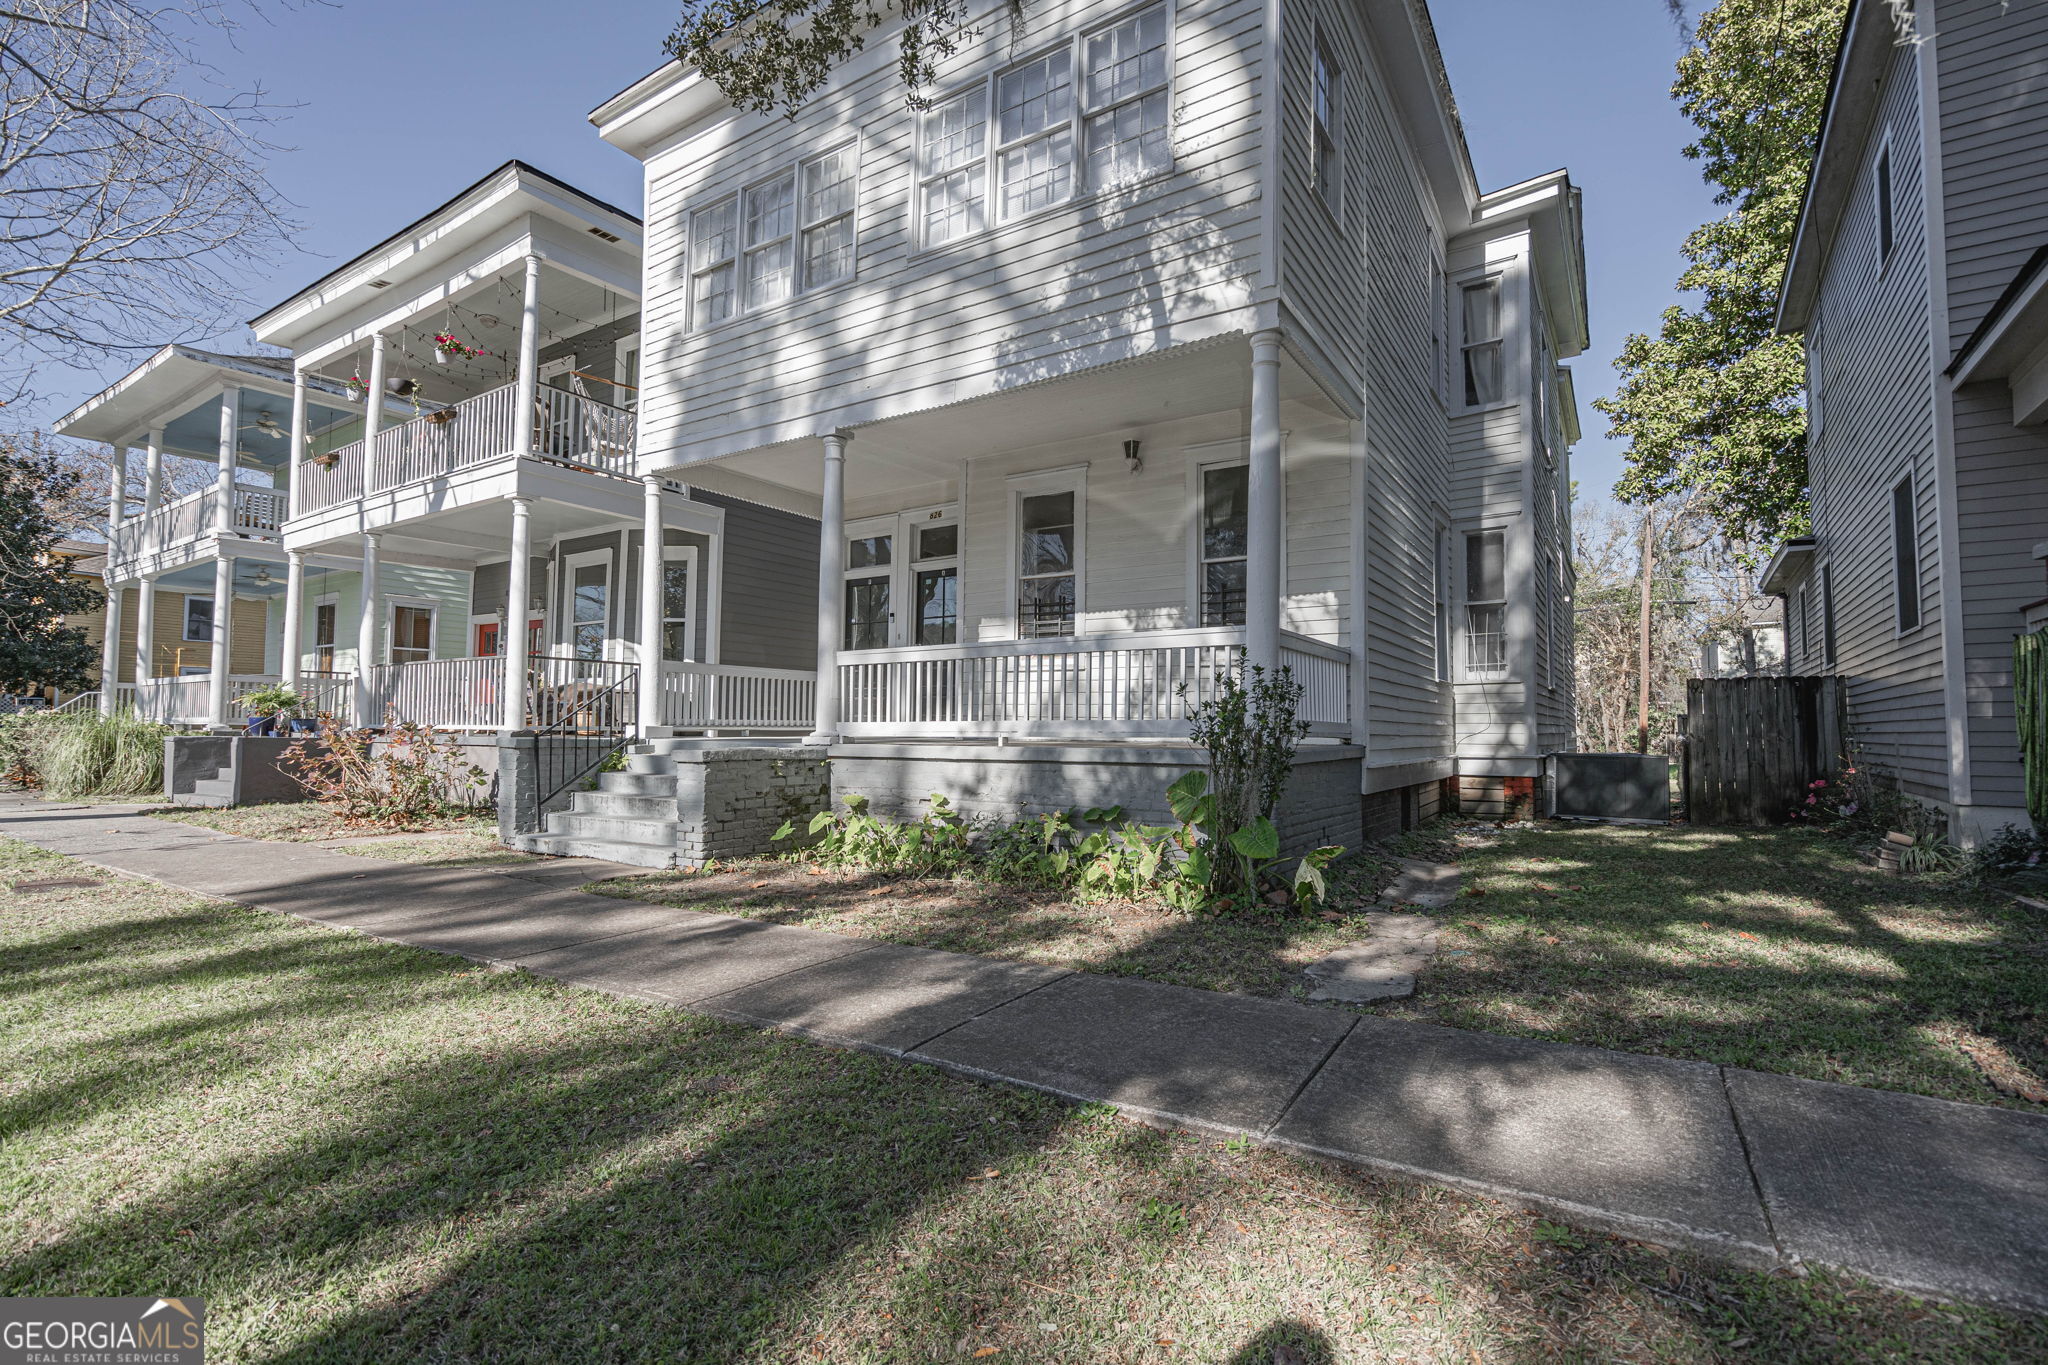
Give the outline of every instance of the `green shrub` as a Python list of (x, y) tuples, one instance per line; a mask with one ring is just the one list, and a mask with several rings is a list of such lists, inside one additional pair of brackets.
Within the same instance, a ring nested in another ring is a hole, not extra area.
[(299, 739), (286, 749), (281, 766), (313, 798), (350, 826), (371, 825), (399, 830), (425, 827), (455, 811), (474, 808), (488, 784), (488, 774), (465, 758), (459, 745), (438, 739), (431, 730), (411, 722), (397, 723), (388, 717), (385, 732), (344, 728), (323, 717), (318, 738)]
[(171, 727), (141, 719), (125, 708), (107, 716), (95, 711), (29, 713), (8, 718), (0, 726), (0, 761), (10, 779), (41, 788), (49, 796), (67, 800), (95, 796), (160, 794), (163, 789), (165, 739), (174, 732)]

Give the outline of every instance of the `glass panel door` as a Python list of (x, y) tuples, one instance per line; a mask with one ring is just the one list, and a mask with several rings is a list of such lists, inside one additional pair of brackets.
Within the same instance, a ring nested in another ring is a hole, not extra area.
[(576, 657), (587, 659), (604, 658), (609, 622), (609, 566), (605, 562), (576, 566), (572, 571), (571, 644)]
[(1202, 471), (1200, 620), (1204, 626), (1244, 625), (1248, 512), (1248, 465), (1211, 467)]
[(891, 643), (892, 591), (893, 536), (882, 534), (850, 538), (848, 547), (844, 600), (843, 648), (850, 650), (885, 648)]
[(690, 602), (690, 562), (686, 559), (666, 559), (663, 566), (662, 657), (669, 661), (686, 661), (690, 656), (689, 606)]
[(336, 646), (337, 604), (332, 602), (318, 603), (315, 609), (314, 634), (314, 652), (317, 671), (332, 671)]
[(913, 567), (916, 598), (915, 643), (922, 645), (951, 644), (957, 642), (959, 617), (958, 574), (959, 528), (957, 524), (920, 525), (915, 531), (916, 559)]

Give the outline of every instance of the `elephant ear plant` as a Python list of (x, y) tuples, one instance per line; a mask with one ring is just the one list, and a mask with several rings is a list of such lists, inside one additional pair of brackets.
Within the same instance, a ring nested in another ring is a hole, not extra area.
[[(1169, 789), (1168, 798), (1177, 820), (1202, 836), (1190, 853), (1182, 874), (1207, 885), (1206, 902), (1215, 909), (1255, 905), (1280, 859), (1280, 837), (1272, 816), (1291, 776), (1295, 750), (1309, 727), (1297, 717), (1304, 690), (1285, 665), (1269, 674), (1263, 666), (1245, 664), (1241, 653), (1239, 667), (1222, 675), (1212, 696), (1190, 710), (1191, 738), (1209, 752), (1208, 772), (1186, 774)], [(1313, 904), (1325, 895), (1323, 869), (1344, 851), (1335, 846), (1316, 849), (1301, 861), (1287, 888), (1298, 905)]]

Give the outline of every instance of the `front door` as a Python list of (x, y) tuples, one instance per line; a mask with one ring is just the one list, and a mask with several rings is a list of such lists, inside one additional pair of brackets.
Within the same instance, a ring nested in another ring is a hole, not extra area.
[(316, 671), (333, 671), (336, 644), (337, 602), (323, 602), (316, 605), (314, 627), (314, 650)]
[(609, 619), (610, 564), (608, 560), (573, 566), (571, 573), (571, 621), (570, 644), (575, 657), (594, 660), (605, 658)]

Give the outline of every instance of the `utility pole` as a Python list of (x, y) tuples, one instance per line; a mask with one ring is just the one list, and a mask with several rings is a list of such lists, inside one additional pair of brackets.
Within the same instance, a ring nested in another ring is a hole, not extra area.
[(1643, 533), (1639, 627), (1638, 753), (1647, 754), (1649, 741), (1652, 651), (1652, 589), (1654, 562), (1654, 517), (1651, 509), (1646, 509)]

